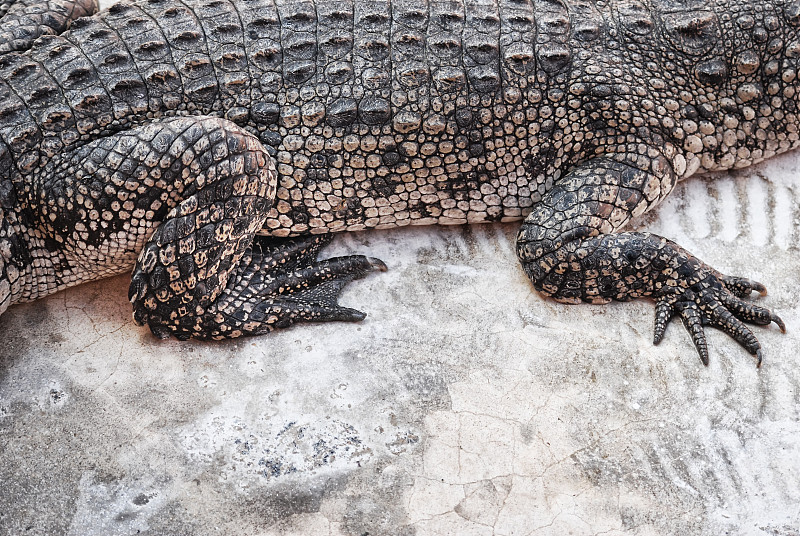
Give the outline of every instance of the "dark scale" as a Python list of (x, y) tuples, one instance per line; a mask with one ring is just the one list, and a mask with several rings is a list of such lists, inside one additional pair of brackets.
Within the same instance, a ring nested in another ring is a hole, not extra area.
[(386, 266), (363, 255), (316, 261), (331, 232), (416, 225), (524, 220), (518, 238), (518, 255), (535, 288), (558, 300), (600, 302), (650, 297), (656, 301), (656, 343), (673, 315), (682, 317), (704, 362), (708, 361), (703, 325), (718, 326), (760, 359), (760, 345), (744, 323), (784, 325), (776, 315), (743, 299), (763, 285), (718, 273), (672, 242), (651, 234), (622, 231), (630, 219), (659, 204), (679, 180), (698, 172), (746, 166), (798, 146), (798, 65), (800, 58), (800, 0), (753, 2), (650, 0), (395, 0), (320, 1), (228, 0), (122, 2), (87, 19), (97, 8), (91, 0), (4, 2), (0, 24), (0, 310), (78, 283), (134, 269), (130, 291), (135, 319), (160, 336), (219, 338), (261, 333), (300, 321), (359, 320), (364, 314), (337, 305), (338, 291), (351, 280)]

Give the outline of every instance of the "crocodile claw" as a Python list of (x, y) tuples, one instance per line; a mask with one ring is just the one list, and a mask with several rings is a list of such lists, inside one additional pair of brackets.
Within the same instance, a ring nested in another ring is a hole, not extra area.
[(367, 261), (368, 261), (371, 267), (380, 272), (384, 272), (388, 271), (388, 267), (386, 265), (382, 260), (372, 257), (367, 257)]
[(726, 276), (718, 273), (718, 277), (725, 288), (735, 295), (736, 297), (743, 298), (748, 297), (753, 291), (757, 292), (763, 297), (767, 295), (767, 288), (761, 283), (744, 278), (732, 276)]
[(712, 326), (726, 333), (757, 359), (757, 367), (760, 367), (763, 359), (760, 342), (745, 323), (764, 326), (774, 323), (785, 333), (787, 328), (781, 318), (767, 309), (743, 300), (752, 291), (765, 295), (767, 290), (759, 283), (745, 279), (724, 276), (710, 282), (706, 279), (704, 287), (693, 286), (685, 289), (681, 293), (669, 294), (657, 299), (654, 332), (654, 344), (658, 344), (663, 338), (667, 325), (674, 316), (679, 316), (690, 335), (704, 365), (709, 364), (709, 352), (704, 327)]

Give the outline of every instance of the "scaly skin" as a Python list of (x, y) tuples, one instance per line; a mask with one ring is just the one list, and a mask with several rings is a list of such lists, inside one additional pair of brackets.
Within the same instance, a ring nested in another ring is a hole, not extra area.
[[(563, 302), (626, 300), (648, 296), (657, 302), (655, 342), (673, 315), (681, 315), (705, 363), (708, 361), (703, 325), (721, 327), (761, 361), (760, 344), (744, 323), (767, 324), (781, 319), (765, 309), (742, 300), (764, 285), (716, 273), (679, 246), (654, 234), (619, 232), (632, 217), (651, 209), (670, 193), (677, 181), (702, 171), (743, 167), (798, 146), (797, 65), (800, 57), (800, 0), (764, 2), (650, 0), (321, 1), (216, 0), (121, 3), (91, 18), (73, 21), (67, 33), (43, 36), (31, 46), (28, 37), (61, 32), (70, 20), (93, 9), (91, 3), (51, 2), (42, 10), (60, 13), (33, 24), (22, 4), (11, 4), (0, 23), (0, 309), (86, 281), (133, 269), (130, 296), (137, 322), (146, 323), (159, 336), (216, 338), (262, 333), (300, 320), (359, 320), (364, 314), (336, 305), (338, 291), (347, 281), (385, 267), (376, 259), (358, 256), (315, 262), (322, 239), (317, 234), (408, 225), (476, 223), (525, 219), (518, 237), (518, 255), (535, 288)], [(10, 29), (15, 23), (30, 28), (22, 39)]]

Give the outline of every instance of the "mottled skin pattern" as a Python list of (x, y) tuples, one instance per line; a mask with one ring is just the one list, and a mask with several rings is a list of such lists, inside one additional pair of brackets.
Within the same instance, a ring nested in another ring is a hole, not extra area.
[(14, 303), (43, 297), (64, 287), (133, 269), (130, 297), (137, 322), (148, 325), (159, 336), (218, 338), (263, 333), (301, 320), (361, 320), (363, 313), (338, 306), (337, 295), (344, 284), (384, 265), (379, 260), (361, 256), (315, 261), (330, 232), (401, 226), (525, 220), (518, 235), (517, 255), (536, 289), (563, 302), (604, 302), (649, 297), (656, 301), (655, 342), (662, 337), (670, 318), (680, 315), (705, 362), (709, 361), (703, 326), (720, 327), (761, 360), (760, 344), (745, 324), (784, 323), (768, 310), (742, 300), (753, 291), (765, 292), (764, 286), (741, 278), (723, 276), (666, 238), (621, 230), (631, 218), (655, 206), (670, 193), (677, 181), (703, 171), (743, 167), (798, 146), (797, 65), (800, 62), (800, 0), (153, 0), (119, 4), (93, 18), (73, 19), (94, 9), (90, 0), (4, 3), (0, 22), (0, 313)]

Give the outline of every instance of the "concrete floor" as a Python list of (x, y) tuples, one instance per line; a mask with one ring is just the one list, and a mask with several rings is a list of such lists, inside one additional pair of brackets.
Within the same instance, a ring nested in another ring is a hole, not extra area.
[(652, 304), (645, 302), (599, 306), (562, 306), (533, 293), (512, 252), (516, 225), (407, 229), (340, 236), (327, 254), (366, 252), (384, 259), (391, 269), (350, 285), (341, 301), (370, 313), (362, 324), (305, 325), (264, 337), (220, 343), (159, 341), (131, 321), (126, 276), (78, 287), (35, 303), (12, 307), (0, 319), (4, 340), (0, 355), (0, 534), (128, 535), (258, 534), (661, 535), (675, 534), (800, 535), (800, 430), (799, 311), (800, 156), (796, 153), (736, 174), (686, 180), (659, 210), (636, 225), (673, 238), (724, 272), (751, 276), (769, 285), (770, 295), (762, 300), (785, 319), (790, 333), (756, 327), (766, 355), (762, 369), (726, 336), (711, 330), (711, 366), (703, 368), (682, 325), (674, 324), (659, 347), (651, 346)]

